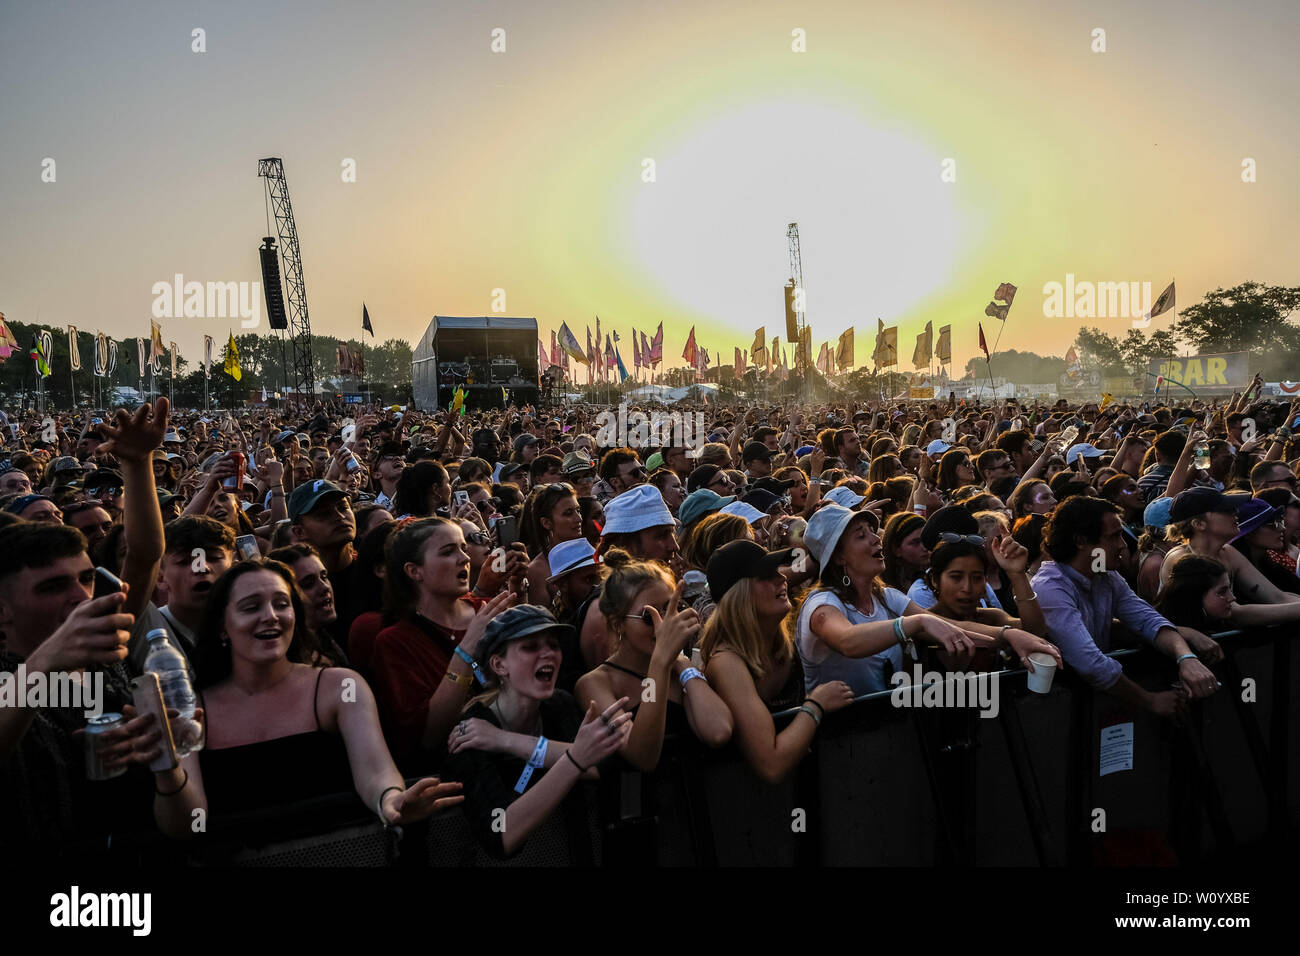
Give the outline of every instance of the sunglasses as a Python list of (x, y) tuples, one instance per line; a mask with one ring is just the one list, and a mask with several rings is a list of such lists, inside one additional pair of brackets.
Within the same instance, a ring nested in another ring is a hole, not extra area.
[(465, 536), (468, 542), (477, 546), (484, 546), (489, 544), (491, 539), (489, 535), (481, 531), (479, 532), (471, 532)]
[(91, 489), (88, 493), (92, 496), (100, 499), (121, 497), (124, 493), (124, 489), (116, 486), (102, 486)]
[[(651, 614), (652, 606), (646, 605), (639, 614), (623, 615), (627, 619), (634, 619), (642, 621), (647, 627), (653, 627), (653, 618)], [(668, 615), (669, 602), (664, 605), (660, 608), (653, 608), (658, 612), (661, 619)], [(684, 602), (678, 604), (678, 611), (685, 609), (688, 605)]]
[(984, 537), (977, 535), (960, 535), (949, 532), (943, 532), (939, 534), (939, 542), (948, 543), (956, 543), (964, 541), (978, 547), (985, 547), (986, 543)]
[(571, 493), (575, 491), (574, 487), (568, 482), (556, 482), (549, 484), (539, 485), (534, 488), (534, 492), (544, 492), (553, 489), (559, 489), (564, 492)]

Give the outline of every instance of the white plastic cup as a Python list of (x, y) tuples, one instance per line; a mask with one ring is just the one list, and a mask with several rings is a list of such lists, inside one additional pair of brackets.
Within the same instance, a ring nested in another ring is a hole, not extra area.
[(1041, 694), (1049, 694), (1057, 664), (1055, 658), (1044, 653), (1036, 652), (1029, 655), (1029, 661), (1034, 665), (1034, 670), (1028, 673), (1028, 690)]

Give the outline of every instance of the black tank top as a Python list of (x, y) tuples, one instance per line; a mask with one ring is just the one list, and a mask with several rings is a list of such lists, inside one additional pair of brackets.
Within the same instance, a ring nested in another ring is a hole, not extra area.
[(316, 730), (279, 737), (255, 743), (217, 749), (206, 748), (198, 753), (210, 815), (218, 817), (283, 806), (331, 794), (354, 792), (354, 787), (346, 748), (341, 735), (321, 729), (316, 701), (323, 669), (318, 674), (313, 700)]

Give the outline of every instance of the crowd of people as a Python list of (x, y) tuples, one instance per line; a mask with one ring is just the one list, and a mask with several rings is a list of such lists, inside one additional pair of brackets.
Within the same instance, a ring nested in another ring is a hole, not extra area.
[[(1185, 404), (862, 402), (850, 406), (705, 407), (706, 440), (645, 447), (601, 447), (596, 407), (490, 409), (451, 415), (381, 407), (181, 413), (163, 398), (134, 410), (7, 420), (0, 472), (0, 673), (103, 675), (104, 708), (126, 718), (95, 744), (114, 780), (87, 779), (83, 710), (58, 703), (0, 708), (0, 809), (20, 847), (102, 847), (112, 833), (155, 827), (176, 840), (203, 840), (195, 828), (236, 837), (247, 813), (291, 808), (318, 795), (352, 792), (386, 824), (410, 823), (459, 806), (486, 852), (508, 858), (574, 797), (580, 779), (597, 782), (607, 864), (654, 861), (654, 785), (667, 738), (693, 738), (708, 749), (733, 746), (763, 785), (784, 780), (807, 755), (823, 721), (914, 664), (961, 673), (1033, 667), (1030, 655), (1045, 654), (1096, 690), (1173, 720), (1216, 689), (1217, 631), (1300, 620), (1300, 523), (1293, 404), (1233, 399)], [(165, 745), (158, 718), (132, 709), (130, 680), (144, 669), (150, 631), (163, 627), (193, 669), (207, 743), (166, 770), (147, 770)], [(1128, 678), (1111, 651), (1124, 642), (1144, 643), (1169, 660), (1172, 688), (1149, 691)], [(96, 567), (120, 577), (119, 591), (92, 598)], [(630, 780), (640, 780), (637, 815), (621, 813)]]

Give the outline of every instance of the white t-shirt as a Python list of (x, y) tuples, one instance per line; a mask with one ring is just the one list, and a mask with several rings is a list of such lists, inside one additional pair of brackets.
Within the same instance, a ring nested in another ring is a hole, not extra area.
[(887, 664), (895, 671), (903, 669), (902, 649), (896, 644), (884, 651), (865, 658), (849, 658), (834, 651), (811, 631), (810, 622), (813, 611), (823, 606), (829, 606), (839, 611), (854, 625), (871, 622), (890, 620), (902, 616), (909, 603), (908, 597), (896, 589), (886, 587), (883, 600), (873, 600), (870, 611), (866, 612), (845, 603), (830, 590), (820, 589), (811, 592), (803, 603), (796, 628), (796, 644), (804, 671), (806, 692), (820, 684), (836, 680), (844, 680), (857, 696), (887, 689)]

